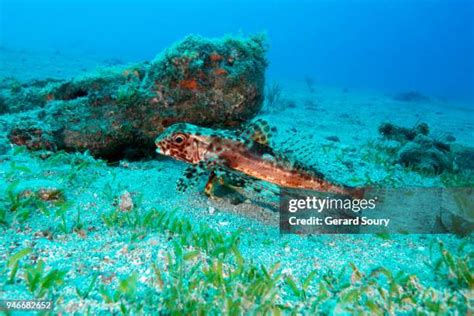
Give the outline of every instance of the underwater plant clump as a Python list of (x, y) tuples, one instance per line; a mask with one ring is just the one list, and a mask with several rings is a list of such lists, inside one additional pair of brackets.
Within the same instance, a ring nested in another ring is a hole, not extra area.
[(194, 36), (189, 36), (161, 54), (153, 61), (125, 67), (114, 67), (68, 81), (49, 80), (20, 84), (16, 81), (4, 81), (0, 90), (1, 111), (11, 113), (30, 110), (19, 114), (15, 122), (8, 124), (9, 138), (12, 143), (26, 146), (31, 149), (38, 149), (80, 151), (89, 150), (93, 155), (108, 158), (118, 158), (126, 156), (142, 156), (153, 151), (153, 138), (167, 126), (178, 121), (210, 126), (234, 126), (251, 118), (260, 110), (263, 101), (264, 73), (267, 63), (265, 57), (265, 39), (261, 36), (246, 38), (227, 38), (212, 40)]

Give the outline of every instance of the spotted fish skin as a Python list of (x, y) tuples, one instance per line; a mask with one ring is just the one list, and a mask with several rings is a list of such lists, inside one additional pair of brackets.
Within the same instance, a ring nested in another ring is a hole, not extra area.
[(179, 123), (171, 126), (162, 133), (155, 141), (158, 153), (204, 168), (220, 167), (243, 174), (252, 178), (272, 183), (280, 187), (287, 188), (305, 189), (350, 196), (356, 198), (361, 198), (363, 194), (363, 188), (355, 188), (337, 184), (327, 181), (321, 173), (310, 169), (297, 162), (292, 162), (269, 146), (269, 135), (272, 129), (263, 121), (257, 121), (258, 124), (253, 124), (241, 133), (231, 131), (215, 130), (186, 123)]

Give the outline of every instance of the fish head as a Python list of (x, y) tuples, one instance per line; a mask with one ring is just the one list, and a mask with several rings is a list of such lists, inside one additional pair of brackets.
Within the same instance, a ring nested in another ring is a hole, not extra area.
[(156, 151), (160, 154), (171, 157), (175, 159), (189, 163), (196, 164), (200, 162), (205, 158), (206, 150), (208, 148), (209, 142), (208, 138), (203, 135), (202, 130), (206, 129), (187, 123), (178, 123), (169, 127), (155, 139), (155, 144), (157, 147)]

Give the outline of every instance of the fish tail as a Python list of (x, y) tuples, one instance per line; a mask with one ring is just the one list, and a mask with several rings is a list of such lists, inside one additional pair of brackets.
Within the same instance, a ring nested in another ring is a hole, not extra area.
[(350, 190), (350, 195), (352, 199), (357, 199), (376, 200), (378, 204), (379, 203), (382, 203), (385, 199), (387, 192), (387, 190), (383, 188), (368, 186), (370, 187), (355, 187)]
[(355, 188), (351, 188), (349, 194), (350, 192), (350, 196), (354, 199), (364, 199), (365, 193), (366, 195), (367, 188), (365, 187), (353, 187)]

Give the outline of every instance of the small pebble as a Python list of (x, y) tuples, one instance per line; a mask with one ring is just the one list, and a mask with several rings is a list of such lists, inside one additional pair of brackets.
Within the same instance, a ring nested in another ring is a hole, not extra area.
[(447, 135), (446, 137), (446, 141), (448, 142), (452, 142), (456, 141), (456, 137), (452, 135)]
[(131, 195), (128, 191), (124, 191), (120, 197), (120, 204), (119, 206), (121, 211), (126, 212), (130, 211), (133, 207), (134, 206), (133, 201), (131, 197)]
[(336, 142), (340, 142), (340, 140), (338, 136), (330, 136), (326, 137), (326, 139), (332, 141)]

